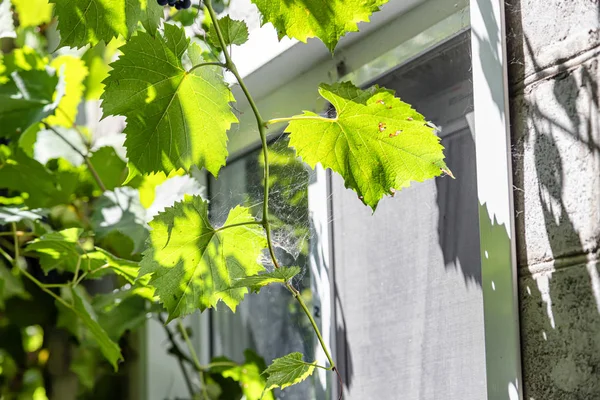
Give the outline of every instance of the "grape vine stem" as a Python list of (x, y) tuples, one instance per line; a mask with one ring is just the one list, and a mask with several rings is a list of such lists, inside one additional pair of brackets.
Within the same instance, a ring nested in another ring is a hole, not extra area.
[[(269, 168), (268, 145), (265, 131), (269, 121), (263, 120), (255, 102), (231, 58), (227, 51), (223, 52), (226, 61), (224, 65), (235, 77), (249, 103), (255, 117), (261, 140), (264, 163), (264, 194), (262, 224), (266, 233), (268, 248), (273, 264), (275, 268), (281, 268), (276, 258), (271, 235), (271, 229), (268, 216), (269, 204)], [(337, 372), (334, 361), (329, 352), (326, 344), (312, 315), (301, 296), (300, 292), (296, 289), (288, 282), (284, 285), (293, 295), (308, 318), (316, 334), (322, 348), (330, 364), (330, 368)], [(226, 49), (227, 46), (220, 28), (216, 14), (212, 6), (211, 0), (205, 0), (204, 2), (210, 16), (222, 49)]]

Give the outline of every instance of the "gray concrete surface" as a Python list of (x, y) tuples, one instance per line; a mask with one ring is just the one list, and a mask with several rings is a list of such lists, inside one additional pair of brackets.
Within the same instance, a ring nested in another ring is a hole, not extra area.
[(567, 400), (600, 399), (600, 281), (597, 263), (600, 233), (600, 119), (599, 115), (600, 5), (599, 0), (508, 0), (506, 5), (511, 107), (515, 209), (520, 292), (522, 357), (525, 400)]

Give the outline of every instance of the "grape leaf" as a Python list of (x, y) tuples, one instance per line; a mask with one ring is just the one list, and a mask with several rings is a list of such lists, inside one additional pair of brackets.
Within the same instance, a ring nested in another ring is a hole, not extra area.
[(0, 39), (5, 38), (15, 38), (16, 34), (13, 21), (13, 14), (11, 10), (11, 0), (0, 0)]
[[(92, 307), (83, 296), (79, 293), (78, 288), (62, 289), (62, 296), (67, 303), (71, 304), (71, 308), (58, 301), (56, 303), (62, 316), (62, 325), (66, 324), (70, 325), (70, 330), (75, 329), (73, 325), (74, 320), (82, 322), (86, 329), (85, 333), (80, 331), (75, 331), (80, 340), (92, 339), (94, 344), (97, 345), (104, 356), (111, 364), (116, 372), (118, 361), (123, 358), (120, 351), (120, 347), (114, 342), (110, 338), (106, 332), (97, 321), (97, 318)], [(82, 336), (88, 333), (91, 334), (89, 338)]]
[(49, 125), (56, 126), (72, 127), (76, 118), (79, 104), (81, 101), (85, 88), (83, 83), (88, 73), (87, 67), (82, 59), (78, 57), (66, 55), (62, 55), (57, 57), (51, 61), (50, 66), (56, 70), (61, 78), (65, 80), (65, 95), (61, 98), (57, 108), (61, 108), (55, 114), (48, 117), (46, 121)]
[[(140, 276), (152, 273), (150, 284), (156, 288), (156, 293), (169, 313), (169, 320), (194, 312), (198, 307), (202, 311), (217, 304), (220, 299), (234, 311), (247, 292), (247, 288), (231, 288), (232, 283), (235, 279), (256, 274), (264, 269), (257, 261), (266, 244), (262, 229), (259, 225), (245, 225), (222, 229), (213, 229), (208, 220), (208, 203), (198, 196), (186, 196), (184, 200), (161, 213), (151, 222), (150, 247), (145, 251), (141, 264)], [(255, 221), (247, 208), (239, 206), (230, 211), (224, 226), (242, 223), (250, 223)]]
[(64, 95), (65, 83), (63, 78), (44, 70), (31, 70), (29, 71), (12, 71), (9, 81), (0, 86), (0, 103), (2, 107), (0, 111), (0, 126), (2, 126), (0, 137), (5, 136), (11, 137), (26, 131), (31, 125), (54, 113)]
[(61, 35), (60, 46), (66, 46), (80, 48), (88, 44), (94, 45), (100, 41), (107, 43), (119, 35), (129, 39), (140, 21), (153, 35), (159, 23), (160, 14), (155, 0), (49, 0), (55, 4), (55, 14), (58, 18), (58, 29)]
[[(53, 232), (46, 234), (39, 238), (29, 243), (25, 250), (28, 251), (34, 251), (38, 253), (40, 258), (40, 265), (46, 274), (55, 269), (59, 269), (64, 271), (75, 272), (79, 263), (80, 269), (83, 269), (84, 259), (84, 251), (78, 244), (79, 239), (83, 231), (78, 228), (70, 228), (61, 231)], [(86, 259), (85, 262), (92, 262), (96, 268), (102, 265), (102, 261)]]
[(13, 274), (12, 269), (5, 264), (4, 261), (0, 260), (0, 309), (4, 309), (4, 301), (12, 297), (19, 297), (23, 299), (28, 299), (31, 297), (24, 287), (20, 277)]
[(112, 64), (113, 69), (104, 82), (106, 86), (103, 96), (104, 115), (123, 115), (128, 119), (125, 131), (127, 138), (125, 144), (130, 165), (142, 173), (163, 172), (167, 174), (174, 169), (184, 168), (188, 170), (194, 165), (205, 168), (216, 177), (227, 156), (227, 130), (237, 119), (228, 104), (234, 100), (230, 90), (223, 80), (221, 68), (214, 66), (203, 66), (187, 72), (182, 63), (182, 57), (186, 51), (193, 65), (203, 62), (200, 47), (194, 44), (190, 45), (183, 29), (165, 23), (164, 36), (158, 35), (153, 39), (149, 34), (141, 32), (120, 49), (124, 54)]
[(15, 149), (13, 154), (10, 154), (10, 150), (5, 145), (0, 145), (0, 153), (9, 154), (4, 160), (2, 154), (0, 154), (0, 177), (1, 187), (13, 190), (27, 193), (28, 195), (25, 200), (26, 205), (32, 208), (40, 208), (48, 206), (51, 202), (57, 191), (55, 178), (45, 167), (35, 160), (29, 157), (19, 148)]
[(263, 16), (262, 23), (271, 22), (276, 29), (280, 40), (285, 36), (298, 39), (303, 42), (312, 37), (318, 37), (332, 53), (340, 38), (348, 32), (358, 31), (357, 22), (368, 22), (371, 14), (379, 10), (380, 6), (384, 4), (389, 0), (296, 0), (292, 1), (286, 0), (252, 0)]
[[(219, 373), (226, 378), (230, 378), (239, 383), (246, 400), (274, 400), (272, 392), (265, 393), (265, 395), (261, 396), (265, 387), (266, 379), (262, 372), (267, 368), (264, 359), (249, 348), (244, 351), (244, 364), (234, 365), (235, 363), (225, 357), (216, 357), (211, 360), (211, 364), (216, 364), (217, 366), (211, 368), (210, 373)], [(230, 365), (225, 364), (230, 362)]]
[[(243, 45), (248, 39), (248, 29), (246, 24), (244, 21), (234, 20), (227, 15), (217, 20), (226, 45)], [(221, 47), (214, 25), (210, 25), (209, 37), (210, 43), (219, 48)]]
[(113, 147), (108, 146), (104, 146), (93, 152), (89, 160), (94, 167), (104, 185), (107, 190), (113, 190), (122, 184), (127, 174), (126, 164), (118, 155)]
[(19, 222), (26, 220), (34, 221), (42, 218), (46, 213), (46, 211), (41, 209), (27, 210), (19, 208), (13, 207), (0, 207), (0, 225)]
[(301, 268), (293, 266), (295, 267), (283, 267), (276, 269), (272, 272), (264, 273), (235, 280), (232, 287), (249, 287), (254, 292), (259, 292), (260, 288), (273, 283), (279, 283), (284, 284), (294, 277), (296, 275), (301, 272)]
[(46, 0), (12, 0), (13, 3), (18, 15), (19, 23), (19, 28), (30, 27), (36, 27), (50, 22), (52, 18), (52, 5)]
[(98, 349), (85, 345), (79, 345), (74, 350), (74, 354), (71, 360), (70, 369), (77, 377), (80, 384), (84, 386), (88, 390), (92, 390), (99, 376), (101, 376), (99, 365), (101, 355)]
[(265, 391), (278, 387), (282, 389), (294, 385), (303, 381), (311, 375), (315, 368), (316, 362), (310, 363), (303, 361), (303, 355), (297, 351), (280, 358), (273, 360), (273, 362), (265, 371), (268, 375)]
[(343, 176), (346, 187), (356, 191), (363, 202), (374, 210), (382, 197), (387, 194), (393, 195), (396, 190), (409, 186), (411, 181), (424, 181), (446, 172), (451, 175), (444, 161), (443, 147), (433, 129), (427, 125), (422, 115), (394, 96), (394, 92), (377, 86), (362, 90), (347, 82), (332, 85), (320, 84), (319, 93), (335, 107), (338, 116), (330, 119), (321, 117), (314, 113), (307, 111), (296, 120), (291, 121), (286, 130), (290, 135), (290, 147), (295, 148), (298, 155), (313, 168), (320, 162), (325, 168), (329, 168)]

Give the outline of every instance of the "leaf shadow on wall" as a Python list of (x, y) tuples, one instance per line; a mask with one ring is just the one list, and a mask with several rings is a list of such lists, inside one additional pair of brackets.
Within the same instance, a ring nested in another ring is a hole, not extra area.
[[(600, 366), (600, 281), (597, 261), (598, 253), (598, 239), (594, 234), (600, 181), (597, 175), (600, 158), (600, 141), (598, 133), (598, 61), (590, 60), (568, 69), (564, 64), (549, 68), (539, 64), (531, 41), (524, 33), (520, 0), (512, 0), (507, 3), (510, 93), (512, 102), (513, 165), (517, 250), (519, 272), (522, 361), (525, 397), (585, 399), (600, 395), (600, 383), (595, 372)], [(533, 67), (534, 72), (526, 76), (526, 62)]]

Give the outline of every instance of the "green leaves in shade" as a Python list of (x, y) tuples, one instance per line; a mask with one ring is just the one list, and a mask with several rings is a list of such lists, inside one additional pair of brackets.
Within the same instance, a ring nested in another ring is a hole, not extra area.
[(156, 293), (169, 313), (169, 320), (192, 313), (198, 308), (202, 310), (215, 306), (221, 299), (233, 312), (248, 291), (246, 288), (233, 288), (232, 284), (237, 279), (256, 274), (264, 269), (258, 260), (262, 250), (267, 247), (261, 226), (257, 224), (247, 208), (239, 206), (231, 210), (224, 226), (236, 224), (249, 224), (226, 228), (213, 228), (208, 221), (208, 203), (198, 196), (186, 196), (184, 200), (175, 204), (161, 213), (151, 222), (150, 247), (145, 252), (141, 264), (140, 276), (151, 273), (150, 285), (156, 287)]
[(284, 284), (293, 278), (293, 277), (301, 272), (300, 267), (283, 267), (276, 269), (272, 272), (264, 273), (239, 279), (234, 282), (233, 287), (248, 287), (254, 292), (259, 292), (260, 288), (273, 283), (277, 283)]
[(130, 164), (141, 173), (163, 172), (167, 174), (172, 170), (182, 168), (188, 170), (194, 165), (205, 168), (215, 176), (224, 164), (227, 154), (227, 131), (237, 120), (228, 104), (234, 100), (228, 86), (224, 83), (221, 68), (216, 66), (202, 66), (188, 71), (183, 67), (182, 58), (186, 52), (193, 66), (204, 62), (201, 48), (194, 44), (190, 45), (183, 29), (165, 23), (164, 36), (158, 35), (154, 38), (142, 31), (121, 48), (123, 55), (112, 65), (113, 69), (103, 83), (107, 86), (102, 97), (104, 115), (122, 115), (127, 118), (126, 139), (127, 154)]
[(374, 210), (383, 196), (410, 185), (411, 181), (423, 181), (439, 175), (443, 172), (450, 173), (444, 161), (443, 147), (433, 128), (427, 126), (423, 116), (395, 96), (393, 91), (375, 86), (363, 91), (347, 81), (333, 85), (321, 84), (319, 90), (320, 94), (334, 106), (338, 114), (335, 118), (327, 119), (308, 111), (289, 123), (286, 132), (290, 132), (290, 146), (295, 148), (298, 155), (313, 168), (319, 162), (326, 168), (330, 168), (342, 176), (347, 187), (357, 192), (360, 199)]
[(83, 293), (79, 293), (78, 288), (62, 289), (62, 297), (65, 303), (58, 301), (56, 303), (61, 315), (59, 323), (71, 329), (75, 329), (73, 325), (76, 321), (80, 321), (86, 330), (75, 330), (76, 335), (80, 341), (84, 342), (91, 339), (95, 345), (97, 345), (103, 355), (110, 363), (116, 371), (118, 361), (122, 359), (120, 348), (108, 335), (98, 322), (96, 315), (92, 307), (85, 298)]
[(385, 4), (389, 0), (297, 0), (293, 1), (285, 0), (251, 0), (258, 8), (263, 17), (263, 23), (271, 22), (277, 30), (280, 39), (286, 36), (306, 42), (308, 38), (318, 37), (332, 53), (340, 38), (348, 32), (358, 31), (357, 23), (369, 20), (370, 15), (378, 10), (381, 5)]
[(10, 79), (0, 87), (0, 103), (2, 107), (0, 111), (0, 126), (2, 126), (0, 137), (5, 136), (12, 137), (25, 131), (32, 125), (39, 122), (46, 117), (54, 113), (65, 93), (65, 83), (64, 79), (46, 70), (32, 70), (28, 71), (13, 71), (10, 75)]
[(275, 359), (271, 365), (266, 369), (265, 373), (269, 375), (266, 384), (265, 391), (278, 387), (282, 389), (294, 385), (303, 381), (311, 375), (315, 368), (316, 362), (310, 363), (303, 361), (303, 355), (297, 351), (280, 358)]
[[(234, 20), (227, 15), (217, 20), (226, 45), (243, 45), (248, 39), (248, 29), (246, 24), (244, 21)], [(215, 46), (219, 48), (221, 47), (214, 25), (211, 25), (209, 32), (209, 41)]]
[(0, 260), (0, 309), (4, 309), (4, 301), (12, 297), (19, 297), (23, 299), (29, 299), (30, 295), (25, 289), (21, 280), (20, 277), (14, 274), (12, 269), (4, 263), (4, 261)]
[(4, 145), (0, 145), (0, 181), (3, 188), (26, 193), (25, 204), (32, 208), (41, 208), (46, 206), (51, 203), (53, 197), (56, 193), (56, 179), (44, 166), (35, 160), (27, 156), (21, 149), (16, 148), (11, 155), (10, 149)]
[(137, 27), (138, 22), (142, 22), (151, 35), (155, 34), (161, 15), (160, 11), (164, 8), (159, 6), (155, 0), (50, 0), (55, 6), (55, 14), (58, 18), (58, 27), (61, 37), (60, 46), (66, 46), (79, 48), (89, 44), (93, 45), (101, 41), (107, 42), (120, 35), (128, 40)]

